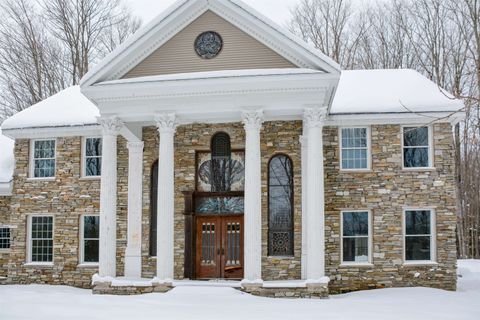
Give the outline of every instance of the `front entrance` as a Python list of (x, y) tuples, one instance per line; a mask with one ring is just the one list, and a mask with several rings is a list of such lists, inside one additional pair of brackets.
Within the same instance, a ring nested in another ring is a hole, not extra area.
[(210, 216), (208, 217), (197, 217), (196, 226), (196, 279), (243, 279), (243, 216), (227, 216), (217, 217)]

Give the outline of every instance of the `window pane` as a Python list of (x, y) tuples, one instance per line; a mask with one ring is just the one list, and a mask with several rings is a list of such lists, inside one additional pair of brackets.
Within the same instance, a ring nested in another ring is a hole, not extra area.
[(343, 236), (368, 236), (368, 212), (343, 212)]
[(406, 211), (405, 214), (406, 235), (429, 235), (431, 232), (431, 222), (430, 211), (426, 210), (422, 211)]
[(291, 159), (284, 155), (277, 155), (271, 159), (269, 166), (269, 200), (268, 204), (269, 214), (269, 227), (268, 231), (269, 241), (269, 255), (276, 256), (288, 256), (293, 255), (293, 167)]
[(196, 198), (196, 212), (200, 213), (221, 214), (225, 214), (244, 213), (244, 197), (206, 197), (202, 198)]
[(10, 229), (8, 228), (0, 228), (0, 249), (9, 249), (10, 247)]
[(84, 262), (91, 263), (98, 262), (99, 260), (99, 240), (85, 240), (84, 243)]
[(404, 146), (429, 146), (428, 131), (429, 131), (427, 127), (423, 127), (419, 128), (404, 128)]
[(347, 128), (342, 130), (342, 169), (366, 169), (368, 166), (368, 160), (367, 162), (368, 152), (367, 128)]
[(90, 177), (91, 176), (100, 176), (101, 174), (101, 158), (97, 157), (93, 158), (86, 158), (85, 171), (85, 175)]
[(41, 158), (54, 158), (55, 156), (55, 140), (46, 140), (44, 141), (35, 141), (34, 144), (34, 156), (36, 159)]
[(54, 177), (55, 167), (55, 161), (54, 159), (50, 159), (48, 160), (35, 160), (34, 165), (34, 176), (35, 178)]
[(87, 157), (96, 156), (101, 156), (102, 154), (102, 139), (100, 138), (87, 138), (86, 141), (86, 146), (85, 150), (86, 154)]
[(53, 217), (48, 217), (36, 216), (31, 218), (31, 236), (32, 240), (31, 244), (32, 248), (31, 250), (32, 254), (31, 261), (34, 262), (53, 262)]
[(359, 237), (355, 238), (343, 238), (343, 261), (348, 262), (361, 262), (368, 263), (368, 237)]
[(431, 242), (430, 236), (408, 236), (405, 241), (406, 255), (406, 260), (431, 260)]
[(99, 216), (84, 216), (84, 238), (99, 238)]
[(429, 167), (429, 151), (428, 147), (424, 148), (404, 148), (404, 166), (408, 168), (421, 167)]

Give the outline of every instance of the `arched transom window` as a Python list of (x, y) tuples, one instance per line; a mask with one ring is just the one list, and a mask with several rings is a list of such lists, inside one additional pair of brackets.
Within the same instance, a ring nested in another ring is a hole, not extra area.
[(292, 160), (288, 156), (280, 154), (272, 157), (269, 163), (268, 205), (269, 213), (269, 226), (268, 235), (269, 243), (268, 250), (270, 256), (291, 256), (294, 254), (293, 245), (293, 167)]

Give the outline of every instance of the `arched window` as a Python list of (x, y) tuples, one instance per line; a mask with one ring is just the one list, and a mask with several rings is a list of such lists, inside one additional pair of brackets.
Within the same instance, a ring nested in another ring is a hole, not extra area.
[(157, 256), (157, 214), (158, 180), (158, 169), (159, 163), (157, 159), (152, 166), (151, 175), (150, 198), (150, 231), (149, 229), (150, 235), (150, 239), (149, 252), (150, 256)]
[(213, 181), (212, 186), (212, 192), (224, 192), (231, 191), (231, 182), (230, 180), (232, 167), (231, 158), (231, 142), (228, 133), (220, 132), (215, 134), (212, 138), (211, 145), (211, 169)]
[(281, 154), (272, 157), (269, 163), (268, 205), (269, 214), (268, 249), (270, 256), (291, 256), (294, 254), (293, 237), (293, 164), (291, 159), (286, 155)]

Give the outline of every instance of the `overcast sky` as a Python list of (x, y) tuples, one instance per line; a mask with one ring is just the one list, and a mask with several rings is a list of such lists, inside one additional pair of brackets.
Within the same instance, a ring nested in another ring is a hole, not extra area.
[[(290, 9), (302, 0), (245, 0), (243, 1), (279, 24), (283, 24), (290, 17)], [(154, 18), (171, 5), (177, 1), (175, 0), (125, 0), (133, 10), (135, 14), (141, 17), (144, 25)]]

